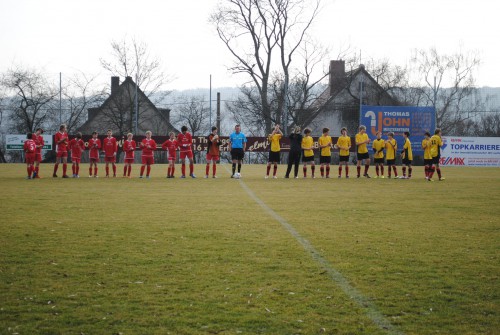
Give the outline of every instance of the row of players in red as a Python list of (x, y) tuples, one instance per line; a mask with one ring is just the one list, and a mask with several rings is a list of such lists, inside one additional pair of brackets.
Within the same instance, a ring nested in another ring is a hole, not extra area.
[[(78, 178), (82, 153), (86, 149), (80, 133), (70, 140), (65, 125), (61, 125), (55, 136), (56, 154), (56, 162), (54, 166), (53, 177), (57, 177), (57, 170), (62, 162), (63, 178), (70, 178), (67, 174), (67, 164), (68, 152), (71, 152), (72, 167), (73, 177)], [(187, 127), (183, 126), (176, 139), (174, 132), (170, 132), (170, 138), (162, 144), (162, 149), (167, 151), (169, 163), (167, 178), (174, 178), (176, 150), (180, 149), (180, 156), (182, 163), (182, 173), (181, 178), (185, 178), (186, 174), (185, 159), (189, 159), (189, 176), (195, 179), (192, 145), (192, 135), (187, 131)], [(117, 139), (112, 136), (112, 132), (108, 129), (106, 138), (101, 142), (97, 132), (93, 132), (92, 137), (88, 142), (90, 166), (89, 171), (89, 177), (97, 177), (100, 149), (104, 152), (105, 161), (106, 177), (110, 176), (109, 164), (112, 166), (113, 177), (116, 177), (116, 156), (118, 149)], [(24, 146), (28, 175), (27, 179), (40, 178), (39, 171), (39, 165), (42, 159), (41, 151), (44, 145), (42, 129), (37, 129), (36, 133), (28, 134)], [(154, 163), (154, 157), (153, 153), (158, 146), (152, 138), (152, 131), (146, 131), (146, 138), (139, 143), (139, 147), (142, 151), (140, 177), (142, 179), (145, 171), (147, 179), (150, 175), (151, 167)], [(208, 177), (210, 161), (212, 162), (213, 170), (213, 177), (216, 178), (216, 163), (219, 159), (219, 147), (220, 143), (216, 127), (213, 127), (212, 132), (208, 137), (209, 143), (206, 174)], [(130, 177), (137, 143), (133, 139), (133, 134), (129, 133), (123, 144), (123, 150), (125, 154), (124, 163), (125, 163), (123, 177)]]

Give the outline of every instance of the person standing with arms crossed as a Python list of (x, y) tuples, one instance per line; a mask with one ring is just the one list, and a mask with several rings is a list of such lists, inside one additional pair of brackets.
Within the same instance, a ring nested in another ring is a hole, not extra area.
[(69, 141), (69, 150), (71, 151), (72, 169), (72, 177), (75, 178), (79, 178), (79, 173), (81, 158), (82, 154), (85, 149), (85, 146), (83, 141), (81, 132), (76, 133), (76, 137)]
[(321, 178), (325, 178), (325, 168), (326, 170), (326, 178), (330, 178), (331, 151), (333, 147), (331, 136), (329, 136), (329, 128), (323, 128), (323, 134), (319, 137), (318, 141), (318, 145), (320, 149), (320, 168)]
[(245, 135), (241, 131), (241, 127), (238, 123), (235, 126), (235, 131), (230, 135), (229, 140), (229, 146), (228, 148), (231, 154), (232, 160), (232, 173), (231, 178), (235, 178), (236, 168), (236, 164), (238, 164), (237, 168), (237, 172), (240, 174), (242, 161), (243, 161), (246, 148), (247, 139)]
[(361, 166), (364, 162), (364, 168), (365, 166), (363, 177), (370, 178), (368, 171), (370, 163), (370, 157), (368, 152), (367, 145), (371, 142), (366, 132), (366, 128), (363, 124), (359, 128), (359, 132), (355, 135), (355, 140), (357, 148), (357, 178), (360, 178)]
[(311, 165), (311, 178), (315, 178), (314, 173), (315, 173), (314, 148), (314, 141), (311, 135), (311, 129), (307, 128), (304, 131), (304, 135), (301, 146), (304, 152), (302, 159), (303, 165), (303, 175), (305, 179), (307, 176), (307, 164)]
[(341, 178), (342, 170), (342, 165), (345, 165), (345, 174), (346, 178), (349, 178), (349, 168), (348, 164), (350, 155), (351, 142), (351, 138), (347, 134), (347, 128), (343, 127), (341, 130), (341, 135), (338, 139), (336, 145), (339, 150), (339, 163), (338, 178)]
[(286, 173), (285, 178), (289, 178), (290, 173), (293, 165), (294, 165), (294, 178), (298, 179), (298, 174), (302, 150), (301, 146), (302, 140), (301, 128), (299, 126), (295, 127), (295, 128), (293, 133), (289, 135), (290, 143), (290, 150), (288, 160), (288, 164)]
[(56, 162), (54, 166), (53, 177), (57, 179), (57, 173), (58, 167), (61, 162), (63, 163), (63, 178), (70, 178), (66, 173), (67, 169), (68, 145), (69, 139), (68, 135), (66, 131), (67, 128), (65, 124), (62, 124), (59, 131), (55, 135), (56, 153), (57, 151), (56, 158)]

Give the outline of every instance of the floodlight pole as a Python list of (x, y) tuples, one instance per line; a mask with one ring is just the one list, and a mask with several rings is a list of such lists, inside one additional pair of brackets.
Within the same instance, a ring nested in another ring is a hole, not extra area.
[(62, 124), (62, 72), (60, 72), (59, 92), (59, 123)]
[(136, 71), (135, 94), (135, 133), (137, 136), (138, 132), (138, 75)]
[(209, 98), (209, 106), (210, 110), (209, 119), (209, 126), (212, 127), (212, 98), (211, 100), (212, 94), (212, 76), (210, 73), (210, 81)]

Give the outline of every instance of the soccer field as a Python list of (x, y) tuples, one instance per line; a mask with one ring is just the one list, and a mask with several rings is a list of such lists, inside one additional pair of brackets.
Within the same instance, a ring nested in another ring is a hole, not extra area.
[[(500, 168), (443, 168), (444, 181), (431, 183), (424, 180), (423, 167), (415, 167), (412, 180), (366, 179), (283, 179), (285, 165), (278, 168), (279, 179), (264, 179), (265, 165), (243, 165), (241, 180), (229, 179), (230, 165), (218, 165), (218, 179), (203, 179), (204, 165), (195, 165), (196, 179), (179, 179), (180, 165), (176, 165), (176, 179), (165, 179), (167, 165), (154, 165), (152, 179), (94, 178), (66, 179), (50, 177), (52, 165), (42, 165), (40, 180), (25, 180), (26, 168), (21, 164), (0, 164), (0, 334), (436, 334), (498, 334), (500, 327)], [(137, 176), (139, 166), (135, 165), (132, 173)]]

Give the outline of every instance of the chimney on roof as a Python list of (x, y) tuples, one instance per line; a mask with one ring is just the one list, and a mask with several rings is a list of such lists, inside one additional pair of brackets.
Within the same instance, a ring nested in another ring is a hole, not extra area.
[(345, 80), (346, 73), (345, 72), (345, 61), (343, 60), (331, 60), (330, 62), (329, 83), (330, 91), (330, 95), (333, 95), (334, 91), (341, 85), (342, 85)]
[(118, 90), (120, 82), (120, 78), (116, 76), (112, 76), (111, 79), (111, 95), (115, 94)]

